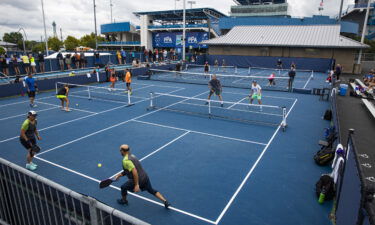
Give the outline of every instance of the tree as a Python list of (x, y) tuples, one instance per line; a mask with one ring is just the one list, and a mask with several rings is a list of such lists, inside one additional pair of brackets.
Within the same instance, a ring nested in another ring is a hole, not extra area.
[(80, 41), (76, 38), (72, 36), (67, 36), (66, 40), (64, 42), (66, 49), (67, 50), (73, 51), (74, 49), (80, 45)]
[(44, 52), (45, 50), (45, 43), (39, 43), (37, 44), (32, 47), (32, 51), (33, 53)]
[(4, 48), (2, 47), (0, 47), (0, 55), (7, 53), (6, 52)]
[[(81, 38), (80, 41), (83, 46), (88, 47), (95, 49), (96, 47), (95, 38), (95, 34), (93, 33), (89, 34), (91, 35), (86, 35)], [(98, 43), (101, 42), (105, 41), (105, 38), (98, 36), (97, 35), (97, 39)]]
[(63, 46), (63, 42), (61, 41), (56, 37), (52, 37), (48, 38), (48, 44), (49, 48), (50, 48), (55, 51), (59, 51), (62, 46)]
[(17, 32), (11, 32), (9, 33), (4, 33), (3, 40), (5, 42), (7, 42), (17, 44), (20, 42), (22, 42), (23, 37), (21, 33)]

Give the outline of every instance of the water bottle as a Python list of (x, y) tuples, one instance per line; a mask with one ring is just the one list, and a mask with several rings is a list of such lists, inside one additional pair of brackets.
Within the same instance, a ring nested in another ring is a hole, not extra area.
[(319, 196), (319, 198), (318, 202), (321, 204), (324, 202), (325, 198), (325, 189), (324, 186)]

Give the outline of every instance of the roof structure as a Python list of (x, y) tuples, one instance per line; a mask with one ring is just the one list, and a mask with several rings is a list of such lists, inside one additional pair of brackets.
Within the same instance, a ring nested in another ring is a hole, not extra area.
[(12, 43), (8, 42), (0, 41), (0, 46), (17, 46), (17, 44)]
[(368, 48), (369, 46), (340, 35), (340, 25), (311, 25), (299, 26), (296, 25), (292, 26), (236, 26), (225, 35), (220, 37), (205, 41), (201, 44), (214, 45), (224, 45), (247, 46), (268, 46), (291, 47), (336, 48)]
[[(158, 11), (138, 12), (134, 12), (134, 15), (139, 16), (143, 15), (147, 15), (152, 16), (153, 20), (156, 21), (175, 21), (182, 20), (183, 16), (183, 10), (179, 9), (181, 10), (172, 10)], [(192, 9), (186, 9), (186, 19), (191, 21), (193, 20), (197, 20), (208, 19), (207, 13), (209, 15), (215, 16), (216, 18), (227, 17), (226, 15), (215, 9), (209, 8), (194, 8)]]
[(234, 2), (238, 5), (251, 5), (268, 4), (275, 4), (286, 3), (286, 0), (234, 0)]

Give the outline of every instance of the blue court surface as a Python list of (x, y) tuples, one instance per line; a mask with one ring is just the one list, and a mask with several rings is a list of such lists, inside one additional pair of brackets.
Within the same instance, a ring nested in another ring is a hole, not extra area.
[[(94, 98), (90, 100), (77, 93), (84, 91), (78, 88), (72, 88), (70, 97), (72, 112), (60, 111), (60, 103), (52, 91), (37, 95), (38, 128), (42, 139), (39, 143), (42, 150), (33, 161), (40, 166), (35, 172), (73, 190), (93, 197), (113, 207), (152, 224), (330, 224), (328, 215), (332, 206), (330, 202), (319, 205), (314, 192), (315, 183), (321, 175), (330, 169), (316, 166), (312, 158), (319, 147), (317, 143), (323, 137), (323, 129), (329, 125), (321, 116), (329, 106), (328, 102), (320, 101), (318, 96), (285, 92), (263, 91), (263, 105), (286, 106), (288, 128), (283, 132), (281, 127), (260, 123), (249, 123), (230, 119), (212, 118), (199, 114), (192, 114), (160, 109), (147, 109), (150, 105), (149, 93), (154, 92), (206, 99), (208, 94), (207, 85), (198, 85), (134, 79), (132, 101), (132, 106), (121, 100), (125, 95), (103, 91), (102, 95), (120, 95), (111, 100), (107, 98)], [(137, 156), (150, 178), (154, 188), (162, 193), (173, 206), (168, 210), (164, 209), (163, 204), (147, 192), (143, 192), (129, 195), (129, 206), (118, 205), (116, 199), (120, 198), (120, 187), (128, 178), (124, 178), (105, 189), (99, 189), (98, 182), (114, 175), (122, 170), (121, 157), (119, 150), (120, 144), (129, 144), (133, 154)], [(15, 97), (0, 100), (0, 156), (21, 166), (25, 166), (26, 151), (19, 142), (20, 127), (30, 109), (27, 97)], [(223, 111), (227, 110), (228, 117), (241, 117), (247, 114), (245, 110), (238, 114), (231, 115), (233, 109), (242, 103), (248, 103), (247, 96), (250, 90), (237, 88), (224, 88), (223, 93), (224, 101), (234, 102), (236, 104), (224, 104)], [(273, 115), (264, 107), (262, 111), (254, 111), (254, 118), (263, 122), (274, 121)], [(169, 101), (165, 108), (187, 102), (194, 108), (198, 104), (176, 98)], [(323, 84), (325, 75), (316, 73), (312, 82), (306, 85)], [(125, 88), (124, 83), (118, 82), (116, 87)], [(95, 85), (108, 88), (109, 83)], [(164, 97), (155, 95), (155, 101)]]

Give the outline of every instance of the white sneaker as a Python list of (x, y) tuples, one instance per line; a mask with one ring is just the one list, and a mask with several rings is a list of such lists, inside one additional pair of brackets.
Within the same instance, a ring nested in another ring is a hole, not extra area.
[(67, 112), (70, 112), (71, 110), (67, 108), (65, 108), (66, 113)]
[(33, 171), (36, 170), (36, 167), (31, 164), (26, 164), (26, 169)]

